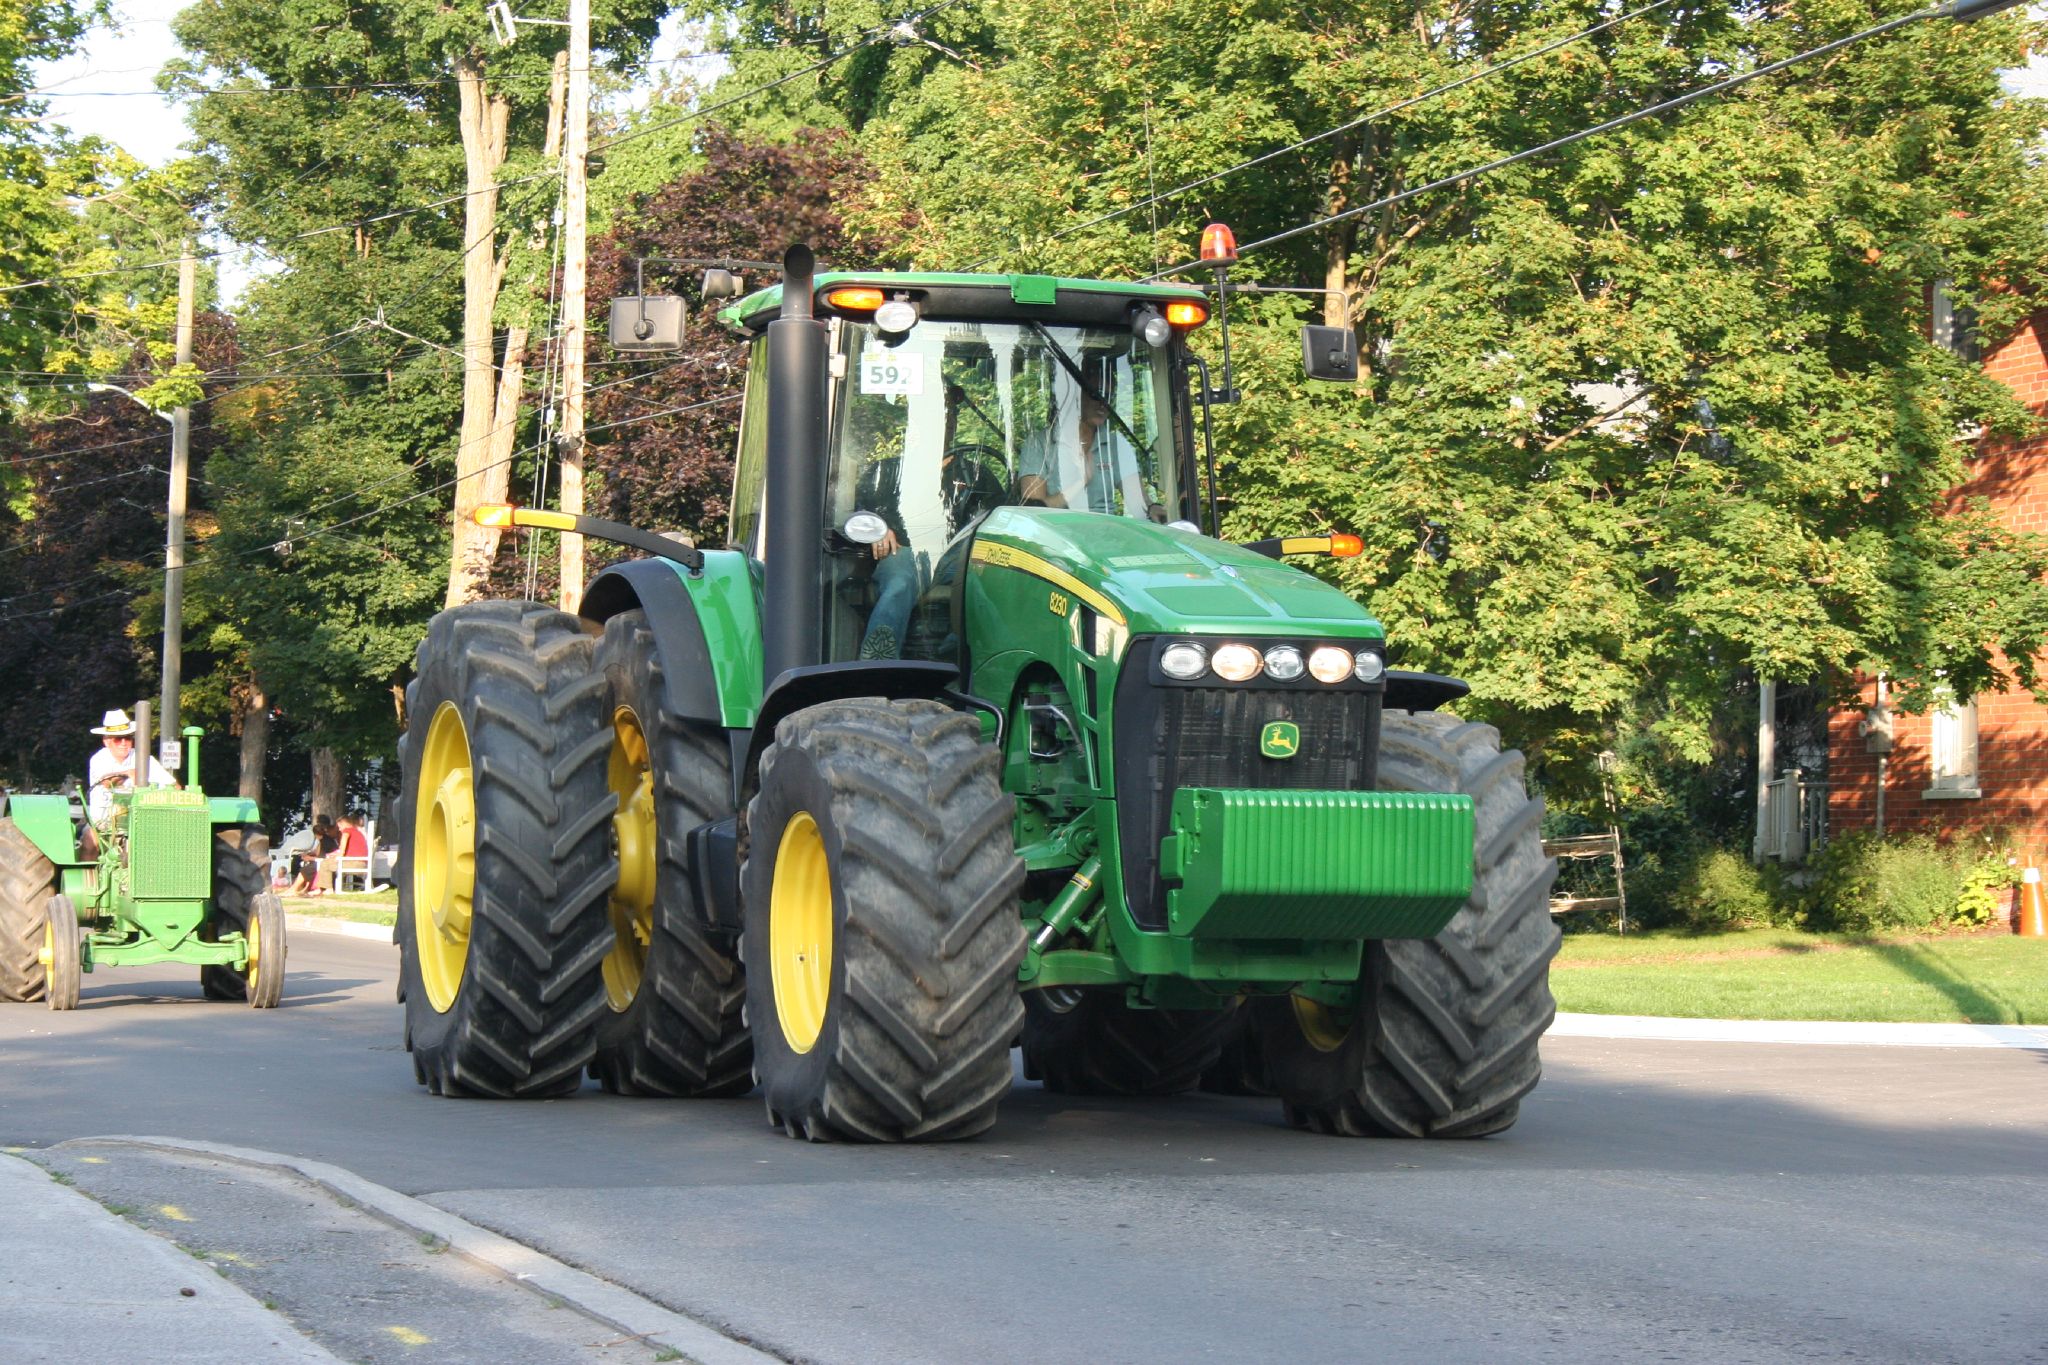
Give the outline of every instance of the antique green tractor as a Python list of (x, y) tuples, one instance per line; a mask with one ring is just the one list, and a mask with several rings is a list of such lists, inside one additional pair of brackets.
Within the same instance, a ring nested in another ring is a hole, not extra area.
[[(608, 522), (500, 505), (480, 518), (610, 539), (646, 552), (595, 579), (575, 615), (516, 600), (461, 605), (432, 621), (408, 694), (397, 924), (408, 1042), (417, 1078), (437, 1094), (558, 1097), (592, 1076), (614, 1093), (720, 1097), (762, 1086), (771, 1123), (810, 1140), (953, 1139), (988, 1129), (1012, 1083), (1011, 1049), (1053, 1091), (1145, 1095), (1208, 1089), (1276, 1095), (1293, 1126), (1340, 1134), (1475, 1136), (1507, 1129), (1539, 1074), (1538, 1040), (1554, 1014), (1546, 973), (1556, 946), (1536, 802), (1494, 729), (1436, 710), (1466, 692), (1457, 680), (1389, 668), (1383, 627), (1350, 597), (1278, 557), (1357, 550), (1355, 537), (1304, 536), (1240, 546), (1217, 539), (1213, 459), (1204, 464), (1209, 403), (1228, 397), (1186, 341), (1210, 310), (1197, 289), (1021, 275), (814, 274), (800, 247), (783, 261), (783, 283), (727, 307), (724, 322), (753, 339), (727, 548), (707, 549)], [(1351, 336), (1311, 329), (1311, 375), (1341, 377)]]
[[(102, 818), (90, 823), (70, 795), (13, 795), (0, 816), (0, 1001), (45, 1000), (53, 1011), (77, 1007), (82, 975), (98, 968), (176, 962), (198, 966), (204, 996), (270, 1009), (281, 1001), (286, 949), (283, 906), (268, 888), (267, 843), (255, 801), (207, 797), (199, 787), (199, 728), (184, 728), (187, 779), (183, 788), (136, 786), (132, 792), (112, 792)], [(138, 756), (147, 751), (147, 706), (140, 708)]]

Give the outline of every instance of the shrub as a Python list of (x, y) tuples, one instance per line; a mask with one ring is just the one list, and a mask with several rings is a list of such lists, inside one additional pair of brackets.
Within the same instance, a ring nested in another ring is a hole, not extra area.
[(1778, 902), (1772, 880), (1745, 857), (1727, 849), (1713, 848), (1704, 850), (1685, 868), (1671, 892), (1671, 907), (1684, 924), (1703, 929), (1764, 927), (1789, 920), (1789, 911)]
[(1944, 847), (1929, 835), (1916, 834), (1882, 840), (1867, 832), (1856, 832), (1833, 839), (1812, 862), (1813, 880), (1805, 898), (1805, 918), (1810, 927), (1857, 932), (1981, 925), (1989, 922), (2000, 903), (1999, 888), (2011, 884), (2014, 875), (2001, 850), (1982, 851), (1972, 846)]

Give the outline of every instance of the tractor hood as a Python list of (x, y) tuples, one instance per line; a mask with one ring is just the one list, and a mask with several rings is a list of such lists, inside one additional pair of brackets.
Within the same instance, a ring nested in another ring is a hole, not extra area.
[(1101, 614), (1122, 621), (1132, 634), (1189, 633), (1384, 638), (1383, 626), (1350, 597), (1313, 576), (1227, 542), (1131, 518), (1065, 510), (1003, 507), (991, 513), (978, 530), (972, 554), (977, 571), (1012, 570), (1032, 575), (1069, 592)]

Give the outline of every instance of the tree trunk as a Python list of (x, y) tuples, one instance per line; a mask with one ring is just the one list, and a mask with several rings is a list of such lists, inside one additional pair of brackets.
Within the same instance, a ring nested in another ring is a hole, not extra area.
[(240, 720), (240, 759), (238, 792), (241, 797), (261, 803), (271, 725), (267, 695), (255, 680), (251, 679), (242, 703), (244, 707)]
[[(1325, 233), (1325, 244), (1323, 325), (1333, 327), (1352, 325), (1347, 289), (1349, 259), (1356, 237), (1356, 220), (1347, 220)], [(1360, 150), (1355, 136), (1345, 135), (1339, 139), (1332, 158), (1325, 209), (1326, 214), (1338, 213), (1349, 207), (1354, 173), (1354, 160)]]
[(480, 57), (472, 52), (454, 63), (459, 95), (459, 122), (465, 155), (466, 183), (463, 271), (464, 291), (463, 337), (464, 373), (462, 426), (457, 454), (451, 563), (445, 607), (476, 599), (489, 558), (479, 559), (483, 529), (473, 522), (474, 509), (489, 498), (485, 480), (496, 414), (496, 376), (493, 361), (493, 319), (502, 270), (496, 249), (497, 178), (506, 156), (510, 102), (487, 89)]
[(325, 817), (332, 820), (342, 812), (344, 797), (344, 773), (338, 757), (332, 747), (317, 747), (312, 752), (312, 815), (315, 820)]

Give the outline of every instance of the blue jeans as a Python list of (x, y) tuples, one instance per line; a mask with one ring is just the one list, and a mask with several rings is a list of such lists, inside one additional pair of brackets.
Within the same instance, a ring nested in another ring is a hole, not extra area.
[(862, 643), (864, 653), (868, 641), (885, 627), (893, 633), (895, 654), (901, 656), (910, 615), (928, 570), (926, 558), (906, 547), (899, 549), (876, 563), (872, 579), (879, 593), (867, 623)]

